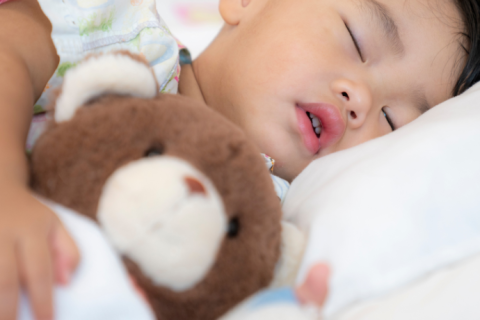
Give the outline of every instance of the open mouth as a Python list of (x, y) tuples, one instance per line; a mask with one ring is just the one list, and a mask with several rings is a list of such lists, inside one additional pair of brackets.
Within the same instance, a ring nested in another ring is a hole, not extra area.
[(314, 155), (318, 153), (321, 148), (326, 148), (336, 143), (342, 137), (345, 130), (345, 123), (339, 110), (336, 106), (326, 103), (297, 103), (295, 111), (297, 116), (298, 128), (305, 146), (310, 153)]
[(320, 120), (314, 115), (309, 112), (306, 112), (307, 116), (309, 117), (311, 121), (312, 127), (318, 139), (319, 138), (320, 138), (322, 130), (322, 124)]

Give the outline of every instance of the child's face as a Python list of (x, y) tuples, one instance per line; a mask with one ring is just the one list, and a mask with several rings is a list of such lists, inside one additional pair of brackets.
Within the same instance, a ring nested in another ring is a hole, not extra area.
[[(221, 0), (221, 11), (227, 23), (212, 47), (216, 52), (215, 68), (210, 69), (213, 75), (218, 71), (216, 86), (202, 87), (208, 103), (218, 109), (242, 127), (264, 152), (276, 159), (276, 174), (291, 180), (314, 159), (361, 143), (392, 131), (389, 121), (396, 129), (413, 120), (426, 110), (450, 97), (455, 81), (464, 62), (464, 55), (458, 41), (461, 17), (454, 4), (443, 0)], [(322, 124), (320, 139), (315, 133), (307, 111), (317, 116)]]

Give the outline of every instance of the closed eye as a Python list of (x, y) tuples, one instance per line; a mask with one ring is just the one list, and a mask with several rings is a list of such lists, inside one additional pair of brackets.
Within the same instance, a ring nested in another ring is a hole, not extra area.
[(392, 121), (388, 115), (382, 107), (382, 112), (386, 120), (391, 128), (392, 131), (396, 130), (395, 129), (395, 127)]
[(345, 26), (349, 33), (357, 51), (362, 62), (364, 62), (364, 58), (363, 57), (362, 52), (355, 37), (346, 23), (345, 22)]

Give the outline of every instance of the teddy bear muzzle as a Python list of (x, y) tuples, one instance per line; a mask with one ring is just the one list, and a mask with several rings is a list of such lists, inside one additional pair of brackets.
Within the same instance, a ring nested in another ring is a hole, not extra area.
[(154, 284), (179, 292), (191, 289), (203, 279), (215, 262), (219, 248), (227, 232), (227, 218), (222, 200), (212, 182), (203, 174), (186, 161), (170, 156), (155, 156), (134, 161), (116, 170), (106, 182), (100, 198), (97, 218), (112, 244), (119, 253), (136, 263), (141, 270)]

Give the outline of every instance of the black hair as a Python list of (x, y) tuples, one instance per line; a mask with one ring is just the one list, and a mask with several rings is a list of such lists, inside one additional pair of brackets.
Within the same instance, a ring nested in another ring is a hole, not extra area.
[(466, 64), (454, 88), (453, 92), (454, 96), (461, 94), (480, 80), (480, 0), (455, 0), (457, 7), (462, 15), (464, 28), (460, 34), (464, 39), (461, 40), (463, 50), (465, 50), (467, 57)]

